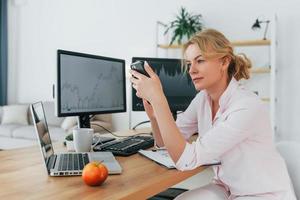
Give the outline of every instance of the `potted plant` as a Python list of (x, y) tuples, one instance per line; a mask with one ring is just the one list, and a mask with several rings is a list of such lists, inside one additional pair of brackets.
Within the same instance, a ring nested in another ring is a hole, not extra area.
[(73, 134), (71, 133), (65, 137), (65, 143), (68, 151), (75, 151), (74, 147), (73, 138)]
[(183, 39), (186, 37), (186, 39), (188, 39), (194, 34), (199, 31), (201, 31), (203, 27), (202, 20), (202, 14), (194, 15), (188, 12), (184, 7), (181, 7), (179, 13), (174, 21), (171, 21), (166, 30), (164, 34), (166, 34), (171, 30), (173, 30), (173, 35), (171, 40), (170, 45), (176, 40), (178, 44), (181, 44)]

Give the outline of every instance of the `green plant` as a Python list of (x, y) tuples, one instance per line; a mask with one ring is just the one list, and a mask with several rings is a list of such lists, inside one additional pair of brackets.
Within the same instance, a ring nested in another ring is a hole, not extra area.
[(185, 36), (187, 36), (187, 40), (188, 39), (194, 34), (197, 32), (202, 30), (203, 25), (201, 21), (202, 21), (202, 16), (201, 14), (195, 15), (188, 13), (186, 9), (183, 7), (181, 7), (179, 13), (174, 21), (171, 21), (166, 30), (165, 33), (167, 35), (168, 31), (173, 30), (173, 35), (171, 40), (170, 45), (176, 40), (177, 40), (178, 44), (181, 44), (184, 37)]
[(73, 141), (73, 134), (71, 133), (65, 137), (65, 140), (72, 141)]

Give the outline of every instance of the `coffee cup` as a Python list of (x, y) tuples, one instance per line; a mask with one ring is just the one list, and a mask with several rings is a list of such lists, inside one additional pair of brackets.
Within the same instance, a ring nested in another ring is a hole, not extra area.
[(74, 129), (73, 130), (73, 136), (74, 148), (76, 152), (87, 152), (91, 151), (91, 149), (93, 138), (94, 130), (90, 128), (76, 128)]

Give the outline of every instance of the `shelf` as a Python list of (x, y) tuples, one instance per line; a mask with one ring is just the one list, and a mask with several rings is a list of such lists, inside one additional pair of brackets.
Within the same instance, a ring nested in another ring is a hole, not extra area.
[[(266, 46), (271, 44), (271, 41), (269, 40), (242, 40), (238, 41), (233, 41), (230, 43), (234, 46)], [(164, 49), (179, 49), (183, 47), (183, 45), (175, 44), (170, 45), (162, 44), (158, 44), (157, 47)]]
[(164, 49), (179, 49), (183, 47), (183, 45), (177, 45), (179, 44), (176, 45), (172, 44), (172, 45), (158, 44), (157, 47)]
[(266, 46), (271, 44), (271, 41), (269, 40), (243, 40), (239, 41), (233, 41), (230, 43), (234, 46)]
[(268, 67), (257, 67), (253, 68), (250, 68), (250, 72), (253, 73), (261, 74), (262, 73), (270, 73), (271, 71), (272, 70)]
[(266, 102), (270, 102), (270, 98), (261, 98), (262, 101)]

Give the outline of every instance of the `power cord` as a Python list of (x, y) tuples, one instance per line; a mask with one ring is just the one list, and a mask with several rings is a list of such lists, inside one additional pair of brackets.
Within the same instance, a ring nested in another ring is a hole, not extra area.
[(89, 117), (89, 121), (90, 120), (96, 115), (90, 115)]
[(141, 125), (146, 123), (150, 123), (150, 120), (145, 120), (147, 121), (143, 121), (139, 123), (132, 128), (132, 130), (133, 130), (137, 129), (135, 128)]
[[(100, 125), (95, 123), (91, 123), (91, 125), (95, 125), (102, 128), (106, 131), (113, 135), (113, 136), (118, 137), (130, 137), (128, 136), (121, 136), (116, 134), (111, 131)], [(133, 136), (145, 134), (152, 135), (151, 131), (150, 133), (138, 133), (133, 135)]]
[(105, 127), (98, 124), (94, 123), (91, 122), (91, 125), (95, 125), (103, 129), (109, 133), (116, 137), (128, 137), (126, 136), (120, 136), (115, 134), (111, 131), (105, 128)]
[[(133, 130), (134, 130), (139, 126), (146, 123), (150, 123), (150, 120), (145, 120), (147, 121), (143, 121), (135, 125), (132, 129)], [(179, 111), (175, 114), (179, 114), (183, 113), (183, 111)]]

